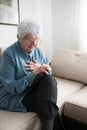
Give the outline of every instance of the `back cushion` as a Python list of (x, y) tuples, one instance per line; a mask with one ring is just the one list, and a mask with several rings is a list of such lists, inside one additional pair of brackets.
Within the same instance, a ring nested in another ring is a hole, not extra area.
[(51, 65), (52, 66), (53, 74), (53, 75), (69, 79), (79, 81), (85, 83), (87, 83), (87, 53), (83, 53), (76, 51), (69, 50), (63, 49), (59, 49), (61, 50), (56, 50), (58, 51), (54, 54)]
[(0, 57), (1, 57), (5, 49), (6, 48), (1, 48), (0, 46)]
[(2, 55), (2, 48), (0, 46), (0, 58)]

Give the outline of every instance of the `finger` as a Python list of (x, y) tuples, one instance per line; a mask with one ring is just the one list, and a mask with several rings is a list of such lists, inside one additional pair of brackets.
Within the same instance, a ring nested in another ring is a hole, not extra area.
[(24, 68), (27, 70), (33, 71), (33, 68)]
[(33, 70), (35, 69), (31, 66), (25, 66), (25, 69), (29, 70)]
[(27, 67), (31, 67), (31, 65), (30, 64), (26, 64), (23, 66)]
[(33, 65), (26, 64), (25, 66), (24, 64), (25, 68), (33, 68)]
[(45, 67), (46, 71), (50, 72), (52, 70), (50, 66), (47, 66)]
[(27, 61), (26, 60), (26, 64), (33, 64), (33, 62)]
[(41, 68), (41, 72), (43, 72), (47, 74), (50, 72), (46, 69), (47, 68), (41, 67)]
[(34, 63), (38, 63), (35, 59), (34, 62)]
[(48, 74), (48, 71), (46, 70), (42, 71), (46, 74)]

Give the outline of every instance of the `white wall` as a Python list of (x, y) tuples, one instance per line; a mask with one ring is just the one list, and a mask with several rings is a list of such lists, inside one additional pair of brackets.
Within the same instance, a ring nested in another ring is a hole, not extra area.
[(72, 7), (72, 0), (52, 0), (52, 6), (53, 4), (52, 13), (52, 30), (53, 28), (52, 32), (53, 30), (52, 36), (53, 34), (53, 51), (57, 50), (57, 48), (70, 48), (70, 32), (71, 24), (72, 20), (71, 22)]
[(79, 40), (79, 24), (80, 16), (79, 18), (80, 14), (79, 15), (80, 11), (80, 1), (82, 0), (52, 0), (52, 30), (53, 42), (52, 40), (53, 46), (53, 52), (54, 52), (59, 48), (74, 49), (78, 50), (78, 45), (80, 41)]
[[(44, 28), (43, 43), (44, 48), (46, 48), (47, 52), (46, 50), (46, 54), (49, 60), (51, 59), (52, 53), (52, 31), (51, 26), (52, 28), (51, 21), (52, 21), (51, 18), (51, 0), (35, 0), (37, 1), (33, 0), (19, 0), (20, 14), (20, 21), (24, 20), (25, 19), (32, 19), (37, 20), (41, 22)], [(11, 44), (17, 40), (16, 36), (17, 32), (17, 26), (5, 25), (0, 25), (0, 46), (5, 47), (3, 46), (7, 46)], [(49, 48), (49, 52), (48, 50)]]
[(17, 32), (17, 27), (15, 26), (1, 25), (0, 26), (0, 46), (2, 47), (6, 47), (13, 43), (13, 42), (17, 40), (16, 34)]

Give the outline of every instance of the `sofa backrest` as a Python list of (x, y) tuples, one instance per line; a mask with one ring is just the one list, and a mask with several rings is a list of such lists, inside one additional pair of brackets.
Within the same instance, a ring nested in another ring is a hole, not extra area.
[(54, 55), (52, 59), (52, 63), (51, 64), (53, 72), (53, 75), (69, 79), (79, 81), (83, 83), (87, 84), (87, 54), (86, 52), (84, 53), (76, 51), (69, 50), (65, 49), (59, 49)]
[(0, 46), (0, 58), (2, 56), (3, 52), (5, 49), (6, 48), (1, 48)]
[(0, 49), (0, 58), (1, 56), (1, 47)]

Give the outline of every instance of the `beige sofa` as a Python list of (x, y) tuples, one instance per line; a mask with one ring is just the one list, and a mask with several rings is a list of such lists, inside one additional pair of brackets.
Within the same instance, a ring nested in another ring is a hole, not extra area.
[[(81, 130), (87, 130), (87, 85), (86, 87), (87, 81), (87, 58), (87, 53), (82, 53), (80, 52), (63, 49), (59, 49), (53, 56), (51, 64), (53, 72), (53, 76), (57, 79), (58, 85), (58, 99), (57, 103), (60, 109), (60, 114), (63, 118), (65, 126), (67, 130), (74, 130), (79, 128)], [(40, 121), (36, 113), (26, 113), (12, 112), (0, 110), (0, 130), (41, 130), (40, 125)]]

